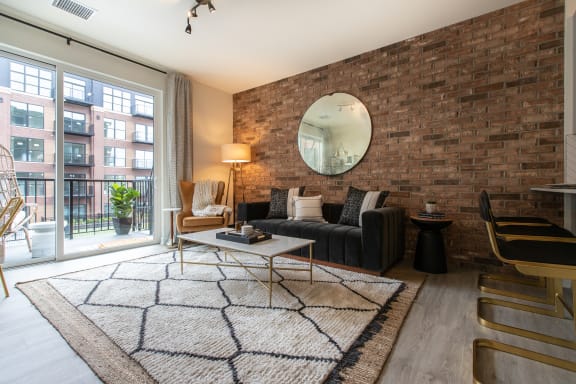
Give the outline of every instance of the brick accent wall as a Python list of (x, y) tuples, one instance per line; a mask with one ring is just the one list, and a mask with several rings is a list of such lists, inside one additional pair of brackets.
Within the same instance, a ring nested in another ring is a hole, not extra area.
[[(494, 211), (499, 215), (540, 215), (562, 224), (562, 196), (530, 192), (530, 186), (563, 181), (563, 64), (564, 2), (560, 0), (529, 0), (522, 3), (269, 84), (234, 95), (234, 141), (252, 144), (253, 162), (243, 167), (246, 201), (261, 201), (269, 199), (270, 187), (306, 186), (306, 195), (322, 194), (328, 202), (343, 202), (349, 185), (371, 190), (382, 189), (392, 191), (386, 204), (404, 207), (409, 215), (423, 208), (424, 201), (433, 197), (454, 222), (444, 233), (449, 258), (465, 262), (492, 262), (485, 228), (478, 215), (478, 195), (483, 188), (491, 194)], [(333, 92), (347, 92), (359, 98), (366, 106), (372, 118), (373, 134), (369, 150), (360, 164), (347, 173), (337, 176), (320, 176), (306, 166), (298, 153), (297, 136), (301, 116), (317, 98)], [(407, 255), (414, 253), (417, 230), (407, 219)]]

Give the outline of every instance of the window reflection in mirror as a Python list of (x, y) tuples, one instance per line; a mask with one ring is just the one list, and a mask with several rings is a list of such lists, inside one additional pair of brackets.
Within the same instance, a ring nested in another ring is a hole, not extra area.
[(370, 116), (366, 108), (360, 100), (350, 94), (342, 93), (334, 93), (317, 99), (308, 109), (301, 120), (298, 136), (298, 144), (301, 157), (309, 167), (320, 174), (329, 175), (335, 175), (343, 173), (351, 169), (359, 163), (367, 151), (371, 139), (372, 127)]

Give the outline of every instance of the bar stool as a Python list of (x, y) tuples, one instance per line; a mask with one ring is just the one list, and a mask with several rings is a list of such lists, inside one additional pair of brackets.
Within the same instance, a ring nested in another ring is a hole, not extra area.
[[(484, 317), (482, 311), (483, 305), (494, 305), (538, 314), (564, 318), (564, 310), (568, 311), (576, 328), (573, 309), (576, 305), (576, 239), (569, 237), (526, 236), (509, 239), (496, 234), (493, 218), (485, 205), (481, 205), (481, 216), (485, 222), (492, 251), (498, 259), (504, 263), (512, 266), (523, 275), (538, 277), (546, 280), (554, 293), (554, 307), (550, 309), (483, 297), (478, 299), (478, 320), (480, 324), (489, 328), (576, 350), (576, 342), (566, 339), (492, 321)], [(486, 339), (476, 339), (473, 344), (473, 370), (474, 380), (478, 382), (479, 365), (478, 360), (478, 352), (482, 349), (492, 349), (543, 363), (576, 372), (576, 363), (525, 349)], [(562, 296), (562, 279), (572, 280), (572, 308), (568, 307)]]
[[(534, 217), (496, 217), (493, 213), (488, 193), (483, 190), (480, 194), (480, 208), (483, 219), (490, 221), (497, 236), (505, 238), (509, 240), (526, 238), (524, 236), (564, 237), (576, 239), (576, 237), (569, 231), (550, 222), (544, 218)], [(546, 304), (554, 304), (554, 288), (546, 284), (546, 279), (542, 278), (524, 277), (518, 277), (507, 274), (492, 274), (486, 273), (479, 275), (478, 282), (478, 288), (483, 292), (534, 302)], [(527, 286), (545, 289), (545, 295), (543, 296), (524, 294), (508, 290), (495, 288), (486, 283), (489, 281), (496, 281), (517, 284), (521, 286)]]

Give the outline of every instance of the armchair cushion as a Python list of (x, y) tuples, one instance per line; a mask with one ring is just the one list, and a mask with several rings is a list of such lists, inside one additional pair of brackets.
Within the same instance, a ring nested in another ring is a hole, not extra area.
[(188, 216), (183, 219), (184, 226), (189, 227), (194, 227), (212, 225), (223, 225), (223, 216)]

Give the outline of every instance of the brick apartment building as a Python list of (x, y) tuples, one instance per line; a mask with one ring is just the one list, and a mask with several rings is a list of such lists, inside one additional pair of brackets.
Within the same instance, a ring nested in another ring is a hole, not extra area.
[[(98, 217), (109, 212), (107, 196), (108, 180), (136, 181), (151, 179), (153, 167), (154, 129), (154, 100), (151, 96), (66, 72), (63, 79), (64, 114), (63, 118), (64, 140), (64, 206), (65, 219), (69, 219), (72, 212), (74, 218)], [(0, 57), (0, 143), (11, 150), (15, 160), (15, 166), (20, 187), (28, 202), (38, 203), (39, 208), (37, 220), (52, 220), (54, 216), (54, 205), (56, 157), (56, 74), (52, 69), (6, 57)], [(141, 187), (149, 187), (147, 182), (142, 182)]]

